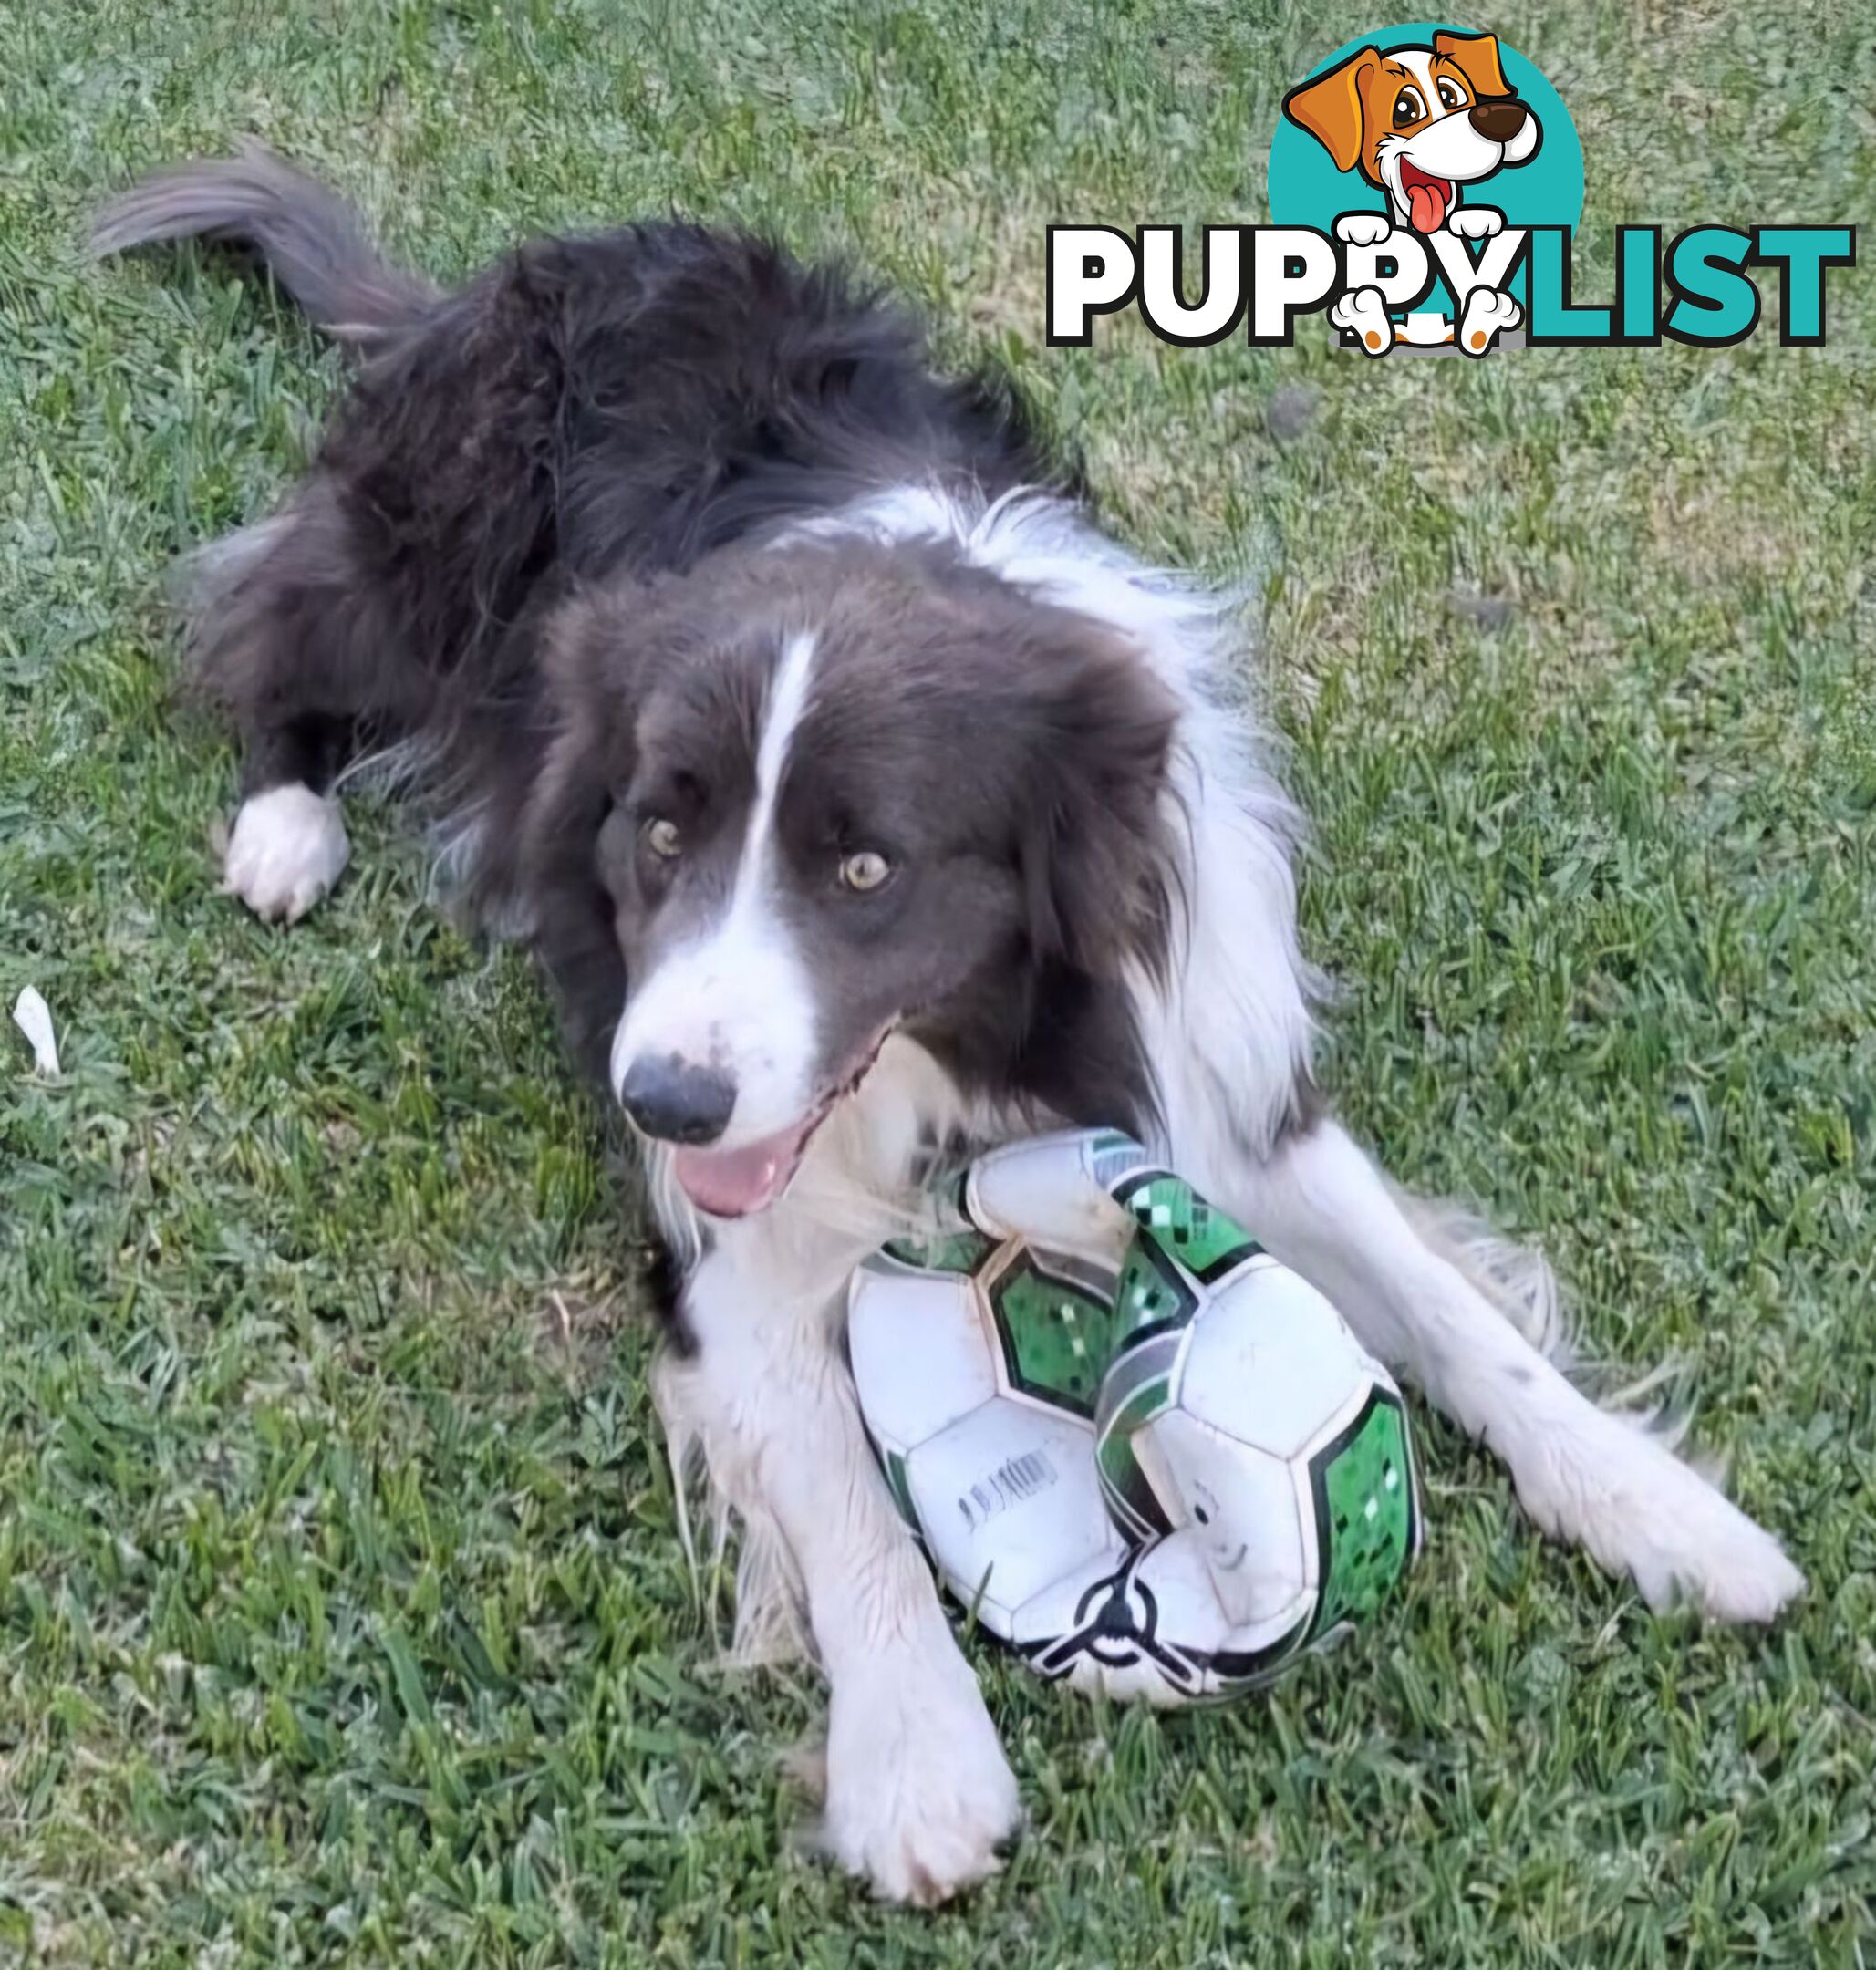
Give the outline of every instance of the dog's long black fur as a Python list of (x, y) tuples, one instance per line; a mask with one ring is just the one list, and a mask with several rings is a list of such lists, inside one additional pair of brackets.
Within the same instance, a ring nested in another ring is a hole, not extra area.
[[(197, 679), (243, 732), (248, 793), (295, 780), (323, 792), (356, 754), (417, 740), (427, 789), (440, 809), (479, 823), (471, 893), (492, 913), (520, 911), (557, 987), (575, 1054), (598, 1071), (626, 985), (615, 914), (590, 850), (608, 794), (600, 780), (544, 772), (560, 716), (546, 699), (571, 597), (625, 586), (634, 621), (658, 621), (660, 587), (743, 543), (904, 482), (968, 485), (989, 498), (1021, 485), (1081, 492), (1078, 472), (1052, 454), (1019, 395), (993, 373), (941, 377), (912, 317), (831, 265), (803, 266), (762, 239), (675, 222), (524, 244), (451, 294), (385, 263), (342, 202), (260, 147), (230, 161), (190, 164), (144, 181), (100, 214), (97, 251), (200, 234), (253, 252), (317, 322), (356, 347), (359, 368), (306, 478), (279, 513), (206, 555), (192, 607)], [(1125, 999), (1112, 982), (1127, 957), (1163, 950), (1166, 855), (1157, 810), (1170, 709), (1133, 661), (1103, 653), (1093, 627), (1027, 603), (1006, 621), (972, 618), (983, 706), (1009, 702), (1011, 831), (1032, 906), (1028, 944), (984, 966), (985, 990), (928, 1015), (921, 1038), (963, 1080), (1088, 1121), (1138, 1123), (1153, 1100)], [(933, 616), (999, 585), (928, 555)], [(1026, 638), (1046, 699), (1039, 711), (1016, 702), (1011, 680)]]

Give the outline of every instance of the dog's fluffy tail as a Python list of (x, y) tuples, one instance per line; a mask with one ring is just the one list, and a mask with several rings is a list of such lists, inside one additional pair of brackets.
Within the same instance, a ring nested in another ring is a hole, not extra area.
[(369, 341), (411, 318), (437, 297), (430, 282), (387, 261), (366, 235), (356, 214), (332, 192), (299, 172), (257, 141), (244, 140), (233, 159), (193, 161), (151, 174), (105, 205), (94, 223), (90, 247), (100, 257), (147, 243), (200, 236), (250, 246), (314, 322), (335, 337)]

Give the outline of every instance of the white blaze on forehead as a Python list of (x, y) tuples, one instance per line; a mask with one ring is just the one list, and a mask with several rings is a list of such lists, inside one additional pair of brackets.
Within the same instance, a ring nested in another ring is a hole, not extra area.
[(720, 1144), (728, 1148), (761, 1139), (802, 1119), (814, 1099), (819, 1021), (813, 983), (782, 910), (775, 834), (776, 807), (795, 735), (812, 697), (815, 645), (813, 635), (798, 632), (783, 644), (762, 709), (751, 808), (730, 897), (722, 917), (689, 942), (669, 952), (630, 998), (615, 1036), (611, 1065), (615, 1090), (639, 1055), (672, 1056), (728, 1073), (737, 1085), (737, 1102)]
[(814, 637), (804, 632), (791, 637), (783, 646), (765, 701), (756, 758), (754, 795), (737, 884), (737, 901), (763, 882), (772, 859), (774, 806), (794, 736), (809, 699), (815, 647)]
[(1401, 48), (1390, 52), (1386, 60), (1404, 67), (1421, 89), (1429, 111), (1436, 116), (1442, 109), (1434, 87), (1434, 57), (1432, 49)]

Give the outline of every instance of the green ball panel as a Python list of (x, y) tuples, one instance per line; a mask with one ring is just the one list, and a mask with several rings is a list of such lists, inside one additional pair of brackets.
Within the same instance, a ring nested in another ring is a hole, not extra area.
[(1405, 1415), (1397, 1398), (1377, 1388), (1356, 1422), (1311, 1459), (1310, 1467), (1321, 1562), (1321, 1594), (1311, 1627), (1311, 1638), (1326, 1634), (1343, 1621), (1364, 1619), (1374, 1612), (1404, 1576), (1419, 1548), (1418, 1517)]
[(904, 1457), (897, 1450), (886, 1451), (884, 1459), (885, 1473), (896, 1505), (906, 1522), (914, 1531), (922, 1533), (913, 1499)]
[(1249, 1233), (1176, 1175), (1156, 1173), (1122, 1185), (1115, 1195), (1139, 1223), (1142, 1233), (1162, 1252), (1203, 1283), (1209, 1283), (1262, 1249)]
[(887, 1240), (883, 1249), (887, 1255), (904, 1264), (924, 1270), (968, 1275), (975, 1273), (994, 1249), (992, 1241), (982, 1233), (969, 1229), (921, 1238), (907, 1236)]
[(1092, 1418), (1102, 1377), (1114, 1352), (1122, 1327), (1114, 1306), (1078, 1285), (1044, 1270), (1026, 1248), (990, 1284), (990, 1298), (1011, 1385), (1023, 1393)]
[(1200, 1298), (1190, 1283), (1145, 1236), (1135, 1236), (1123, 1260), (1115, 1303), (1119, 1324), (1117, 1338), (1187, 1324), (1197, 1309)]
[[(1131, 1390), (1116, 1406), (1098, 1418), (1095, 1449), (1098, 1474), (1109, 1514), (1124, 1535), (1135, 1539), (1172, 1530), (1172, 1520), (1146, 1478), (1134, 1450), (1135, 1433), (1164, 1411), (1170, 1396), (1170, 1375), (1162, 1369)], [(1104, 1391), (1104, 1399), (1111, 1394), (1111, 1386)]]

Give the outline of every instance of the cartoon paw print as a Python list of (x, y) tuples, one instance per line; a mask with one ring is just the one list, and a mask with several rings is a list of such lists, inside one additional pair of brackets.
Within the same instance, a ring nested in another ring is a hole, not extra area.
[(1392, 347), (1394, 331), (1379, 288), (1371, 285), (1342, 295), (1330, 309), (1330, 319), (1337, 328), (1353, 332), (1366, 355), (1378, 358)]
[(1476, 291), (1466, 305), (1457, 337), (1458, 346), (1467, 356), (1481, 357), (1490, 349), (1500, 333), (1517, 327), (1522, 320), (1522, 309), (1512, 297), (1495, 289), (1482, 288)]
[(1446, 222), (1449, 232), (1463, 238), (1479, 240), (1494, 237), (1504, 230), (1505, 219), (1501, 212), (1484, 206), (1460, 206), (1452, 213)]
[(1345, 244), (1363, 247), (1377, 245), (1386, 238), (1393, 227), (1386, 214), (1369, 213), (1343, 213), (1335, 220), (1333, 230), (1336, 238)]

